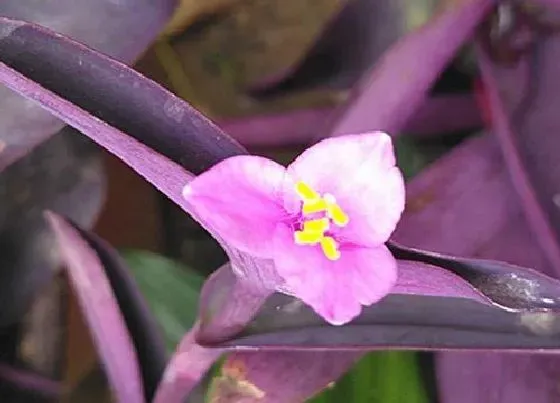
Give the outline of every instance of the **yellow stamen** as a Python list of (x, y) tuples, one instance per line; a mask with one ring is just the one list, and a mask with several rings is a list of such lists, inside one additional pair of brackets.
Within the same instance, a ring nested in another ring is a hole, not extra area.
[(342, 227), (347, 225), (349, 221), (349, 217), (344, 211), (337, 203), (335, 198), (330, 194), (325, 194), (323, 198), (326, 202), (327, 206), (327, 214), (330, 219), (338, 226)]
[(342, 227), (348, 224), (349, 220), (349, 218), (339, 205), (335, 203), (336, 204), (329, 204), (328, 207), (327, 211), (329, 218), (331, 218), (333, 222), (337, 225)]
[(303, 224), (303, 232), (309, 233), (310, 232), (317, 232), (322, 234), (329, 229), (329, 222), (328, 218), (320, 218), (322, 219), (317, 219), (305, 221)]
[(329, 194), (322, 196), (305, 183), (301, 181), (295, 184), (295, 189), (300, 198), (303, 200), (302, 211), (303, 215), (310, 215), (320, 213), (324, 213), (322, 218), (316, 218), (309, 220), (303, 222), (302, 231), (294, 231), (294, 242), (298, 245), (315, 245), (320, 244), (323, 252), (328, 259), (333, 261), (339, 259), (341, 254), (339, 250), (339, 245), (333, 237), (324, 235), (328, 231), (332, 222), (338, 226), (343, 227), (349, 223), (349, 217), (337, 203), (335, 198)]
[(331, 237), (326, 236), (328, 237), (323, 237), (321, 240), (321, 246), (322, 250), (326, 257), (330, 260), (338, 260), (340, 257), (340, 251), (338, 250), (338, 246), (335, 240)]
[(320, 199), (320, 195), (316, 192), (310, 187), (308, 185), (301, 181), (300, 181), (295, 184), (295, 189), (299, 196), (305, 201), (310, 201)]
[(294, 231), (294, 240), (296, 244), (301, 245), (314, 245), (322, 241), (323, 237), (323, 233), (319, 232), (312, 232), (298, 231)]
[(303, 205), (302, 210), (303, 214), (306, 215), (322, 212), (327, 210), (328, 206), (326, 201), (324, 199), (320, 198), (320, 199), (309, 201), (305, 201)]

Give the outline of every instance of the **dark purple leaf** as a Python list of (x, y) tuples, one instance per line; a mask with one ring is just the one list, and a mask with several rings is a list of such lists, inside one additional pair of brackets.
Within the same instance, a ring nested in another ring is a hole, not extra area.
[(395, 294), (389, 296), (381, 302), (365, 310), (361, 316), (349, 325), (338, 327), (328, 326), (310, 310), (297, 301), (284, 296), (279, 296), (266, 305), (263, 311), (245, 331), (231, 340), (214, 347), (254, 351), (267, 350), (325, 350), (358, 350), (363, 351), (379, 349), (450, 350), (474, 350), (529, 351), (537, 349), (555, 351), (560, 347), (560, 315), (552, 312), (510, 312), (462, 298), (440, 297)]
[(108, 279), (103, 268), (103, 264), (96, 253), (73, 226), (60, 217), (49, 212), (48, 217), (67, 267), (68, 273), (78, 299), (105, 367), (110, 384), (119, 402), (142, 403), (144, 399), (140, 371), (134, 346)]
[[(88, 0), (5, 0), (0, 3), (0, 16), (8, 17), (33, 22), (73, 38), (126, 63), (133, 62), (156, 36), (172, 13), (176, 0), (166, 0), (155, 2), (147, 0), (125, 0), (121, 1), (103, 0), (92, 2)], [(63, 127), (63, 123), (37, 106), (4, 88), (0, 88), (0, 140), (3, 149), (0, 155), (0, 170), (27, 153), (27, 152)], [(5, 25), (0, 31), (0, 38), (4, 36), (8, 31)]]
[(96, 254), (100, 261), (105, 274), (108, 280), (121, 312), (135, 348), (141, 373), (146, 401), (151, 401), (163, 374), (168, 359), (162, 333), (155, 319), (128, 268), (118, 253), (104, 241), (95, 235), (82, 230), (75, 226), (74, 228)]
[[(469, 283), (494, 303), (511, 310), (539, 310), (558, 309), (560, 305), (560, 282), (533, 270), (498, 261), (478, 259), (459, 258), (405, 247), (389, 241), (388, 246), (395, 257), (399, 259), (420, 262), (443, 268), (447, 271), (452, 272)], [(424, 274), (420, 267), (414, 270), (414, 279), (425, 284), (436, 284), (440, 292), (445, 292), (446, 282), (440, 278), (431, 279), (428, 269)], [(420, 295), (425, 293), (418, 289), (414, 294)], [(398, 288), (394, 293), (399, 293)]]
[[(36, 26), (7, 19), (0, 19), (0, 32), (4, 32), (0, 39), (0, 61), (12, 70), (2, 67), (2, 81), (11, 88), (29, 98), (38, 101), (49, 111), (81, 130), (88, 136), (95, 137), (88, 128), (93, 125), (111, 126), (123, 132), (195, 173), (199, 173), (223, 158), (244, 152), (243, 148), (224, 134), (208, 120), (184, 101), (167, 91), (162, 87), (122, 64), (68, 39)], [(14, 72), (22, 75), (17, 78)], [(39, 88), (33, 81), (44, 88)]]
[[(289, 346), (296, 348), (320, 348), (325, 347), (369, 349), (385, 347), (432, 349), (495, 349), (559, 348), (560, 337), (560, 283), (537, 272), (494, 261), (454, 258), (392, 246), (393, 253), (406, 258), (437, 264), (440, 268), (415, 262), (399, 261), (399, 279), (392, 295), (364, 310), (361, 316), (346, 326), (336, 327), (328, 325), (299, 301), (285, 296), (277, 296), (268, 302), (251, 324), (239, 336), (223, 345), (234, 346), (279, 348)], [(455, 271), (459, 278), (448, 271)]]

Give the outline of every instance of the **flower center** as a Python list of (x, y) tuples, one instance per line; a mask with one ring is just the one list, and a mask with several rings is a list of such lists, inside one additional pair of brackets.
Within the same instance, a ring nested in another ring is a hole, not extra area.
[(347, 215), (337, 203), (335, 197), (329, 194), (320, 195), (308, 185), (301, 181), (295, 184), (295, 190), (302, 200), (301, 212), (304, 219), (301, 229), (294, 232), (294, 240), (297, 245), (309, 245), (311, 246), (320, 245), (325, 256), (330, 260), (336, 260), (340, 258), (339, 244), (333, 237), (327, 234), (332, 224), (339, 227), (343, 227), (347, 225), (349, 221), (349, 217)]

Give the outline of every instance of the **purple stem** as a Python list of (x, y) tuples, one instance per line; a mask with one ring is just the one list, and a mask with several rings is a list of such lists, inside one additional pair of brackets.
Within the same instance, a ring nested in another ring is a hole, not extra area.
[(7, 383), (21, 390), (27, 390), (42, 396), (48, 399), (60, 400), (62, 390), (62, 386), (60, 382), (50, 379), (38, 374), (22, 369), (13, 367), (6, 364), (0, 363), (0, 381)]

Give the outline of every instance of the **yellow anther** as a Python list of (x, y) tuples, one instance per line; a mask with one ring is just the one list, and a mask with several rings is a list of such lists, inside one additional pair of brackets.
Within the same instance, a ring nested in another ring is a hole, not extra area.
[(349, 218), (346, 214), (338, 204), (334, 203), (335, 204), (328, 204), (327, 211), (327, 213), (330, 219), (337, 225), (342, 227), (343, 226), (347, 225), (349, 221)]
[(312, 232), (298, 231), (294, 231), (294, 240), (297, 245), (314, 245), (322, 241), (323, 237), (323, 233), (319, 232)]
[(326, 236), (328, 237), (323, 237), (320, 242), (321, 242), (321, 246), (322, 250), (326, 257), (330, 260), (338, 260), (340, 257), (340, 251), (338, 250), (338, 246), (335, 240), (331, 237)]
[(295, 184), (295, 189), (298, 194), (304, 201), (308, 201), (320, 199), (320, 195), (316, 192), (310, 187), (308, 185), (301, 181), (300, 181)]
[(315, 200), (307, 201), (304, 202), (302, 209), (303, 214), (307, 215), (321, 212), (326, 211), (328, 207), (327, 203), (324, 199), (320, 198)]
[(337, 225), (341, 227), (347, 225), (349, 221), (349, 217), (337, 203), (335, 197), (330, 194), (325, 194), (323, 197), (327, 205), (327, 216)]
[(303, 224), (303, 232), (307, 233), (312, 232), (317, 232), (322, 234), (329, 229), (329, 222), (328, 218), (320, 218), (322, 219), (317, 219), (305, 221)]

